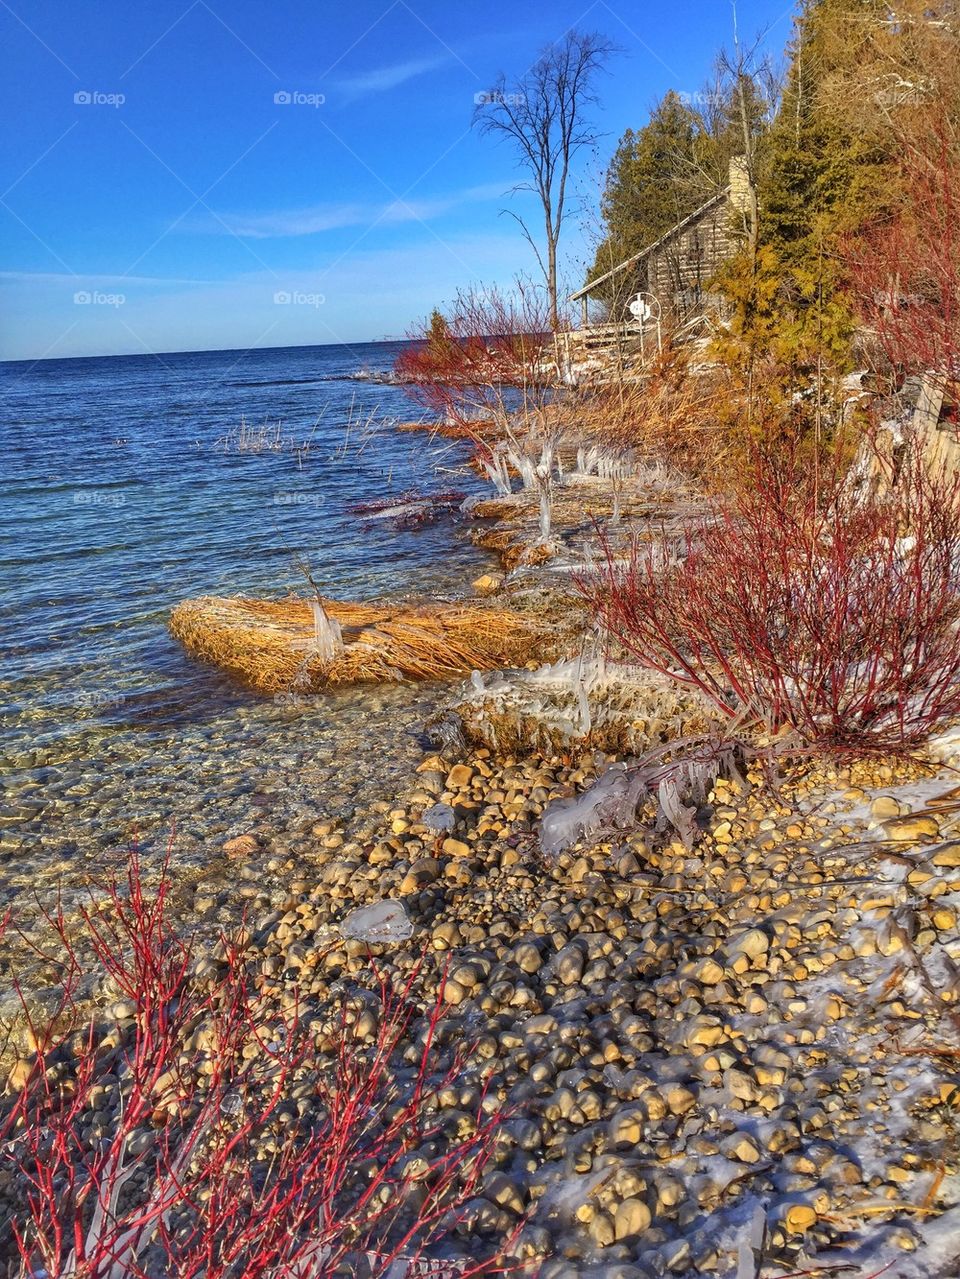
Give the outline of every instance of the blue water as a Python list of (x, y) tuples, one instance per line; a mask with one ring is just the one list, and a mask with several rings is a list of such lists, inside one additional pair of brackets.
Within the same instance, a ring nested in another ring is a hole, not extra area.
[[(385, 773), (433, 694), (403, 690), (349, 692), (290, 710), (251, 695), (216, 670), (188, 657), (165, 629), (169, 611), (180, 599), (205, 593), (279, 596), (306, 588), (297, 560), (305, 560), (324, 592), (345, 598), (456, 593), (487, 561), (459, 536), (454, 516), (413, 532), (351, 514), (351, 504), (416, 489), (478, 491), (465, 446), (393, 429), (393, 422), (419, 415), (402, 388), (353, 376), (360, 370), (388, 371), (400, 344), (378, 344), (66, 360), (0, 364), (0, 445), (3, 461), (3, 500), (0, 504), (0, 648), (8, 802), (0, 814), (0, 894), (15, 896), (35, 865), (47, 884), (69, 879), (78, 864), (131, 836), (148, 841), (177, 819), (183, 853), (201, 864), (205, 848), (245, 822), (242, 798), (268, 789), (281, 794), (312, 760), (328, 752), (338, 783), (349, 777), (352, 753), (377, 739)], [(250, 432), (280, 422), (282, 449), (239, 451), (241, 420)], [(237, 778), (229, 795), (215, 783), (217, 770), (227, 758)], [(300, 785), (300, 819), (319, 806)]]

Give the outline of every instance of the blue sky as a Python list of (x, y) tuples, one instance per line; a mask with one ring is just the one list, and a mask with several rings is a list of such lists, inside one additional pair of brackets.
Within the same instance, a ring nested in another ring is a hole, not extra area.
[[(568, 283), (578, 284), (595, 230), (599, 186), (606, 162), (624, 129), (644, 124), (651, 104), (670, 88), (695, 93), (732, 30), (731, 0), (651, 0), (579, 1), (335, 0), (0, 0), (0, 37), (5, 65), (0, 94), (6, 127), (0, 157), (0, 359), (361, 341), (403, 335), (413, 321), (468, 283), (501, 284), (536, 264), (507, 208), (531, 215), (530, 196), (510, 192), (518, 177), (510, 150), (469, 129), (474, 100), (502, 70), (512, 78), (570, 26), (603, 32), (623, 48), (600, 81), (596, 121), (603, 134), (596, 153), (581, 155), (574, 184), (584, 212), (568, 221), (561, 248)], [(792, 6), (772, 0), (737, 0), (742, 36), (765, 30), (770, 52), (778, 57), (789, 35)]]

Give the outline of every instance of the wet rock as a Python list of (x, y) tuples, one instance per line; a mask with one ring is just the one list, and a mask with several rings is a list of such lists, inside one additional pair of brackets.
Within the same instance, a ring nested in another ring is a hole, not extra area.
[(242, 834), (226, 841), (222, 846), (222, 850), (225, 855), (232, 858), (241, 858), (250, 857), (257, 853), (259, 846), (258, 841), (253, 834)]
[(885, 821), (882, 828), (886, 839), (896, 842), (909, 844), (935, 838), (939, 835), (939, 824), (936, 818), (929, 816), (911, 816)]

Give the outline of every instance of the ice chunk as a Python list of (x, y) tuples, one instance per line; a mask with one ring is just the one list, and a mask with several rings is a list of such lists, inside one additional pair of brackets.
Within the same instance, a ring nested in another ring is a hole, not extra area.
[(766, 1214), (762, 1204), (758, 1201), (754, 1207), (752, 1219), (739, 1238), (737, 1279), (754, 1279), (758, 1272), (758, 1257), (762, 1257), (766, 1238)]
[(542, 851), (549, 856), (556, 855), (585, 835), (589, 835), (601, 829), (617, 815), (630, 788), (630, 783), (622, 767), (613, 765), (590, 788), (577, 797), (552, 802), (545, 810), (541, 821), (540, 838)]
[(663, 820), (675, 829), (688, 852), (692, 849), (696, 839), (696, 806), (685, 806), (681, 801), (676, 780), (672, 777), (666, 777), (660, 783), (658, 789), (659, 811)]
[(438, 831), (450, 831), (454, 828), (456, 819), (454, 811), (449, 804), (437, 802), (423, 812), (423, 821), (430, 829)]
[(390, 898), (368, 906), (358, 908), (350, 912), (340, 923), (341, 937), (376, 943), (402, 941), (407, 939), (413, 934), (413, 927), (402, 902)]

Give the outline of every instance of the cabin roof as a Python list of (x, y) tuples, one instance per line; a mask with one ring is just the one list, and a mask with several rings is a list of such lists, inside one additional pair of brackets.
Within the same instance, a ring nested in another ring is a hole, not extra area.
[(637, 253), (626, 259), (569, 296), (567, 301), (575, 301), (591, 293), (602, 283), (627, 268), (641, 261), (671, 238), (681, 232), (720, 202), (728, 198), (731, 188), (727, 186), (668, 230), (656, 240)]

